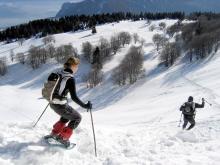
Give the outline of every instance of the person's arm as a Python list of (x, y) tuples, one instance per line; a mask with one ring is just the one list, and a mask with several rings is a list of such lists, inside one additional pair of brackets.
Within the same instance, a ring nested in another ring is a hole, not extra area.
[(204, 108), (205, 104), (204, 100), (202, 103), (202, 104), (195, 103), (195, 108)]
[(75, 79), (74, 78), (70, 78), (67, 82), (67, 87), (69, 90), (72, 100), (82, 107), (85, 108), (87, 108), (87, 105), (82, 102), (78, 97), (76, 93)]
[(180, 111), (183, 111), (185, 107), (185, 104), (184, 104), (180, 107)]

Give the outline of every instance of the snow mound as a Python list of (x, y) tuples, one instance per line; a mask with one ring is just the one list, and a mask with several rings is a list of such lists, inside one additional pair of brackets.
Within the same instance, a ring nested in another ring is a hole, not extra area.
[[(1, 142), (0, 149), (0, 163), (4, 165), (21, 165), (25, 164), (42, 165), (66, 164), (89, 165), (130, 165), (165, 164), (174, 165), (181, 161), (183, 165), (188, 164), (194, 164), (198, 163), (198, 157), (202, 156), (200, 163), (205, 165), (210, 164), (217, 164), (220, 159), (216, 153), (220, 153), (220, 147), (219, 142), (220, 132), (212, 128), (211, 129), (206, 127), (202, 124), (199, 126), (202, 132), (196, 131), (198, 130), (187, 132), (179, 131), (179, 128), (171, 124), (166, 123), (162, 125), (159, 123), (154, 123), (154, 125), (125, 128), (117, 129), (109, 127), (107, 128), (98, 127), (96, 131), (97, 139), (97, 145), (98, 157), (94, 157), (94, 147), (91, 126), (89, 125), (85, 125), (76, 129), (72, 137), (71, 141), (76, 143), (77, 145), (73, 150), (66, 150), (62, 148), (48, 146), (42, 139), (43, 136), (49, 133), (51, 128), (47, 124), (42, 124), (33, 129), (33, 123), (11, 124), (6, 124), (0, 123), (0, 131), (5, 133), (4, 135), (0, 135)], [(219, 124), (220, 124), (220, 120), (212, 123), (213, 126)]]
[(195, 143), (199, 142), (199, 139), (197, 138), (195, 133), (188, 131), (190, 132), (181, 131), (177, 133), (176, 136), (178, 138), (184, 142), (188, 142)]

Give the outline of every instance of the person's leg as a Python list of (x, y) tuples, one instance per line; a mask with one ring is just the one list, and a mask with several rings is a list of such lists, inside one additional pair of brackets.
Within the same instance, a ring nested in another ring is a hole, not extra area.
[(182, 127), (183, 131), (186, 127), (188, 123), (188, 120), (186, 115), (184, 115), (184, 122)]
[(51, 132), (51, 135), (56, 136), (58, 136), (63, 129), (66, 125), (66, 124), (69, 120), (64, 117), (63, 118), (63, 113), (65, 110), (65, 105), (50, 104), (50, 106), (57, 114), (61, 116), (60, 120), (53, 125), (53, 128)]
[(56, 136), (58, 136), (63, 129), (66, 125), (66, 124), (69, 120), (62, 117), (61, 117), (59, 121), (54, 124), (53, 127), (51, 134), (51, 135)]
[(190, 124), (191, 124), (187, 130), (188, 130), (192, 129), (195, 125), (195, 121), (194, 116), (190, 116), (189, 119)]
[(72, 110), (72, 118), (69, 123), (68, 126), (69, 127), (73, 129), (76, 129), (80, 123), (82, 119), (81, 114), (80, 116), (80, 112), (79, 114), (76, 110)]
[(73, 129), (77, 128), (79, 124), (81, 121), (81, 115), (75, 110), (70, 106), (68, 105), (67, 104), (65, 108), (65, 112), (62, 116), (67, 119), (71, 121), (70, 122), (65, 128), (64, 127), (61, 133), (60, 134), (61, 138), (64, 140), (69, 140), (69, 139), (71, 136), (73, 132)]

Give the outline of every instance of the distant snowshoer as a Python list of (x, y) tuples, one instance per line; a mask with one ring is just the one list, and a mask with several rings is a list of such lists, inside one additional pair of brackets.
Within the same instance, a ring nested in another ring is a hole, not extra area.
[(204, 108), (205, 104), (205, 100), (206, 99), (202, 98), (202, 104), (200, 104), (193, 102), (193, 98), (194, 97), (190, 96), (189, 95), (188, 102), (185, 102), (180, 108), (180, 112), (181, 110), (184, 117), (184, 122), (182, 128), (185, 129), (189, 121), (190, 125), (191, 124), (187, 129), (188, 130), (192, 129), (195, 125), (195, 122), (196, 108)]
[(43, 96), (50, 102), (50, 106), (57, 114), (61, 116), (60, 120), (53, 125), (53, 128), (51, 134), (47, 136), (45, 136), (45, 139), (53, 138), (61, 143), (66, 147), (67, 147), (71, 144), (69, 141), (74, 129), (76, 129), (81, 121), (81, 117), (80, 113), (79, 113), (70, 106), (68, 105), (67, 100), (67, 95), (69, 91), (72, 99), (72, 100), (82, 107), (88, 109), (92, 109), (92, 105), (89, 101), (86, 105), (79, 99), (76, 93), (75, 80), (73, 76), (73, 74), (77, 72), (79, 63), (80, 63), (79, 59), (75, 58), (69, 58), (65, 64), (64, 65), (64, 69), (60, 72), (56, 73), (52, 73), (48, 78), (48, 82), (50, 82), (51, 83), (46, 83), (44, 88), (42, 91)]

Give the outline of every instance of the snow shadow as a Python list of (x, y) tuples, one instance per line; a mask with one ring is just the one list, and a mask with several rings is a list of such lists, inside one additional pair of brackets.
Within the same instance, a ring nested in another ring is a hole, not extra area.
[(44, 82), (47, 78), (49, 74), (50, 73), (56, 69), (59, 69), (59, 65), (54, 65), (53, 63), (49, 63), (45, 65), (43, 65), (39, 68), (35, 70), (33, 70), (30, 66), (22, 65), (18, 63), (16, 64), (14, 64), (10, 65), (8, 69), (9, 71), (5, 76), (0, 78), (0, 84), (1, 86), (8, 85), (16, 86), (17, 85), (23, 85), (19, 88), (24, 88), (22, 89), (29, 88), (35, 89), (41, 87), (42, 87), (42, 82)]
[[(15, 86), (20, 85), (20, 87), (18, 88), (25, 89), (35, 89), (42, 88), (43, 84), (46, 80), (48, 77), (50, 73), (61, 70), (62, 69), (62, 65), (58, 63), (51, 62), (47, 62), (49, 63), (43, 65), (39, 68), (34, 70), (29, 66), (18, 63), (10, 65), (8, 69), (8, 73), (5, 75), (6, 76), (0, 77), (0, 86), (8, 85)], [(90, 68), (91, 67), (84, 62), (82, 62), (76, 75), (74, 76), (77, 82), (81, 81), (81, 79), (80, 77), (86, 73), (87, 73)]]
[(158, 57), (156, 55), (155, 57), (155, 52), (153, 51), (149, 52), (151, 53), (144, 54), (144, 61), (151, 60), (153, 60)]
[(86, 35), (82, 37), (79, 38), (81, 39), (86, 38), (92, 36), (93, 36), (93, 34), (89, 34), (87, 35)]
[(183, 71), (182, 73), (183, 75), (187, 75), (188, 73), (196, 71), (200, 69), (208, 64), (217, 58), (219, 57), (215, 54), (217, 53), (213, 53), (204, 59), (196, 60), (195, 62), (195, 58), (193, 62), (190, 62), (188, 58), (187, 57), (186, 55), (182, 60), (182, 62), (186, 62), (185, 63), (184, 65), (186, 65), (182, 67)]
[(189, 57), (186, 55), (179, 61), (173, 66), (166, 69), (169, 71), (166, 75), (164, 79), (163, 85), (168, 85), (172, 84), (176, 82), (181, 78), (183, 78), (188, 74), (192, 72), (194, 72), (204, 67), (205, 66), (217, 57), (215, 54), (213, 54), (207, 57), (208, 58), (198, 60), (191, 62), (189, 61)]
[(34, 152), (36, 154), (41, 153), (48, 148), (46, 148), (47, 145), (42, 143), (41, 141), (37, 142), (23, 142), (13, 141), (9, 141), (8, 144), (0, 147), (0, 155), (2, 155), (4, 157), (12, 159), (18, 159), (24, 152), (28, 152), (30, 155), (30, 152)]
[(147, 73), (145, 74), (148, 81), (149, 80), (154, 79), (154, 78), (167, 71), (169, 69), (164, 66), (165, 65), (160, 64), (154, 68)]
[(139, 27), (139, 29), (144, 29), (148, 27), (149, 27), (150, 24), (146, 22), (145, 24)]
[(100, 110), (121, 100), (128, 92), (128, 90), (132, 90), (129, 87), (129, 86), (122, 87), (118, 87), (112, 84), (110, 86), (109, 83), (99, 86), (92, 89), (87, 89), (83, 88), (78, 91), (77, 92), (80, 98), (81, 98), (84, 96), (83, 100), (90, 100), (93, 104), (94, 105), (93, 107), (95, 111), (96, 111)]

